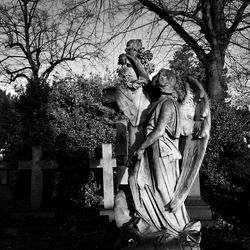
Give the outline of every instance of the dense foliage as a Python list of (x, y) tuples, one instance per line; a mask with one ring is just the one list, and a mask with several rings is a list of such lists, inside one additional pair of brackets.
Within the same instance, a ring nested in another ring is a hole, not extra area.
[(100, 205), (102, 202), (102, 198), (100, 195), (100, 188), (94, 180), (93, 173), (89, 173), (88, 162), (89, 158), (100, 158), (100, 147), (102, 143), (113, 143), (115, 138), (115, 133), (114, 124), (115, 120), (120, 118), (120, 114), (115, 112), (113, 109), (103, 106), (102, 102), (103, 98), (103, 89), (106, 85), (101, 77), (97, 75), (92, 75), (88, 78), (81, 76), (63, 79), (55, 79), (49, 97), (49, 125), (52, 135), (54, 150), (61, 168), (61, 172), (58, 183), (59, 196), (62, 195), (71, 202), (74, 206), (79, 207), (94, 205)]
[(179, 79), (179, 81), (184, 77), (189, 74), (196, 77), (201, 83), (204, 83), (205, 79), (205, 70), (201, 63), (199, 61), (195, 56), (193, 51), (192, 51), (188, 45), (184, 44), (181, 48), (174, 53), (173, 60), (169, 60), (170, 68), (174, 70), (177, 74)]
[(5, 160), (16, 160), (16, 162), (21, 159), (31, 160), (31, 145), (42, 145), (44, 152), (44, 159), (55, 159), (59, 164), (60, 175), (56, 179), (56, 188), (55, 193), (63, 203), (70, 202), (77, 206), (101, 204), (102, 200), (100, 193), (100, 185), (93, 182), (92, 174), (89, 175), (89, 158), (100, 158), (100, 149), (102, 143), (113, 143), (115, 140), (115, 132), (114, 125), (116, 120), (121, 118), (121, 114), (102, 104), (103, 98), (103, 88), (112, 84), (112, 79), (108, 78), (104, 80), (100, 76), (92, 74), (87, 78), (83, 76), (70, 77), (61, 79), (55, 78), (51, 86), (47, 83), (36, 85), (31, 82), (24, 89), (20, 90), (18, 97), (13, 97), (6, 95), (4, 91), (0, 93), (0, 105), (1, 109), (0, 120), (0, 130), (1, 148), (5, 148)]
[(48, 109), (49, 105), (49, 96), (51, 88), (48, 84), (44, 82), (36, 83), (36, 84), (31, 81), (27, 84), (25, 89), (20, 90), (19, 95), (17, 102), (17, 110), (21, 117), (21, 121), (22, 127), (21, 134), (23, 142), (25, 148), (29, 148), (33, 145), (41, 145), (48, 148), (48, 144), (51, 143), (50, 139), (51, 135), (50, 130)]
[(3, 151), (1, 152), (5, 155), (3, 156), (8, 156), (8, 159), (12, 159), (13, 161), (13, 158), (17, 153), (19, 149), (22, 144), (21, 135), (20, 137), (21, 127), (21, 118), (20, 114), (17, 109), (17, 102), (16, 98), (5, 92), (0, 90), (0, 111), (1, 109), (0, 116), (0, 147)]
[(94, 157), (95, 149), (103, 143), (110, 143), (114, 142), (115, 131), (114, 128), (114, 122), (121, 117), (121, 114), (116, 112), (111, 108), (105, 107), (102, 103), (102, 92), (104, 87), (109, 84), (112, 80), (108, 79), (109, 83), (105, 84), (103, 79), (97, 75), (90, 75), (90, 78), (79, 76), (72, 78), (54, 79), (53, 83), (50, 87), (47, 83), (36, 85), (31, 82), (27, 85), (25, 89), (20, 90), (18, 97), (12, 97), (4, 92), (0, 92), (0, 104), (1, 108), (0, 123), (1, 129), (0, 133), (1, 147), (6, 149), (6, 144), (13, 144), (18, 143), (12, 137), (19, 138), (20, 141), (19, 148), (25, 147), (29, 148), (33, 145), (41, 144), (47, 151), (53, 152), (63, 150), (63, 151), (74, 152), (84, 149), (88, 149), (91, 157)]
[[(250, 170), (250, 159), (249, 155), (250, 151), (246, 142), (244, 142), (244, 131), (250, 131), (250, 112), (236, 109), (224, 103), (214, 101), (211, 103), (212, 121), (211, 134), (210, 139), (201, 171), (203, 184), (213, 190), (213, 189), (236, 192), (246, 188), (247, 183), (250, 184), (249, 178)], [(240, 159), (240, 164), (237, 163)]]
[(101, 143), (113, 143), (115, 134), (114, 123), (119, 117), (115, 111), (102, 105), (102, 91), (104, 86), (102, 80), (102, 78), (96, 75), (93, 75), (89, 78), (79, 77), (62, 79), (54, 82), (50, 95), (49, 104), (49, 122), (55, 141), (55, 146), (58, 150), (63, 148), (69, 151), (74, 151), (85, 148), (89, 150), (90, 156), (94, 156), (96, 147), (101, 145)]

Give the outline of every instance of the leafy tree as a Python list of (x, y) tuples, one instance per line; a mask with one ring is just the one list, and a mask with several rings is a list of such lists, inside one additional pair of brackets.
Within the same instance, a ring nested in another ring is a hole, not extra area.
[(169, 60), (169, 64), (171, 69), (175, 70), (175, 72), (177, 72), (179, 77), (182, 78), (188, 75), (192, 75), (202, 83), (204, 84), (205, 80), (205, 72), (204, 68), (200, 62), (194, 54), (194, 53), (188, 45), (184, 45), (174, 53), (173, 58), (172, 60)]
[[(247, 172), (249, 172), (249, 166), (245, 165), (240, 166), (236, 163), (238, 158), (243, 163), (249, 154), (249, 150), (244, 142), (244, 131), (250, 131), (250, 112), (246, 111), (237, 110), (225, 103), (213, 101), (211, 105), (212, 113), (212, 124), (210, 140), (201, 172), (203, 175), (204, 184), (211, 189), (217, 188), (229, 191), (234, 191), (241, 187), (242, 189), (243, 182), (246, 182)], [(245, 175), (240, 176), (241, 180), (241, 184), (239, 181), (235, 182), (240, 171), (245, 172)]]
[[(186, 44), (185, 43), (182, 47), (175, 51), (174, 55), (172, 60), (169, 60), (169, 65), (171, 69), (175, 70), (178, 74), (179, 77), (182, 78), (188, 75), (192, 75), (193, 76), (200, 81), (203, 85), (205, 88), (206, 82), (206, 74), (205, 69), (203, 65), (198, 59), (197, 57), (190, 47)], [(221, 83), (225, 92), (228, 88), (228, 84), (231, 80), (231, 76), (227, 73), (227, 68), (224, 68), (222, 72), (221, 79)]]
[(231, 79), (233, 80), (229, 82), (228, 87), (228, 93), (229, 95), (226, 101), (230, 103), (230, 105), (238, 109), (246, 109), (250, 111), (250, 83), (248, 79), (248, 77), (245, 77), (239, 76), (238, 79), (235, 77)]
[(0, 116), (0, 148), (4, 150), (5, 158), (10, 159), (16, 158), (17, 156), (18, 150), (22, 144), (22, 141), (20, 135), (21, 128), (20, 123), (20, 115), (17, 111), (17, 105), (16, 98), (8, 94), (7, 95), (5, 91), (0, 90), (0, 111), (1, 109)]
[(39, 85), (28, 83), (25, 90), (20, 93), (17, 102), (17, 110), (22, 118), (20, 120), (22, 125), (21, 135), (23, 139), (24, 147), (29, 149), (31, 145), (36, 145), (40, 144), (43, 146), (47, 146), (49, 142), (48, 139), (50, 135), (50, 127), (48, 121), (48, 98), (50, 91), (51, 87), (44, 83), (39, 83)]

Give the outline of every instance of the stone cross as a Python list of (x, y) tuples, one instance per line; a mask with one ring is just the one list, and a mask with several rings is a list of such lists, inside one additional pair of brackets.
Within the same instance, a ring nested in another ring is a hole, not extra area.
[(116, 166), (116, 159), (112, 158), (112, 144), (102, 144), (102, 159), (98, 160), (90, 160), (90, 168), (102, 168), (103, 170), (103, 182), (104, 202), (104, 209), (113, 209), (114, 207), (114, 187), (113, 174), (113, 170)]
[(42, 170), (52, 170), (57, 168), (57, 163), (54, 161), (45, 161), (41, 160), (42, 158), (42, 147), (40, 146), (33, 146), (32, 149), (32, 160), (30, 161), (20, 161), (18, 164), (18, 169), (21, 170), (31, 170), (31, 208), (35, 210), (39, 209), (41, 207), (43, 199), (43, 174)]

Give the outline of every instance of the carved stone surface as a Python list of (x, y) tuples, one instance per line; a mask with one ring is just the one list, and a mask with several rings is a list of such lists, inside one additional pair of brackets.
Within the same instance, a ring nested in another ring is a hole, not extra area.
[[(145, 52), (140, 40), (132, 40), (127, 43), (126, 54), (122, 54), (119, 58), (120, 67), (119, 72), (120, 82), (117, 87), (116, 98), (118, 105), (130, 121), (129, 132), (130, 146), (128, 163), (130, 192), (119, 191), (115, 199), (115, 214), (117, 226), (128, 241), (143, 243), (152, 241), (161, 244), (171, 244), (171, 242), (178, 242), (178, 244), (198, 247), (200, 240), (200, 222), (191, 222), (187, 213), (184, 202), (197, 176), (205, 151), (209, 135), (210, 123), (210, 114), (207, 96), (199, 82), (189, 76), (185, 82), (186, 95), (183, 101), (179, 102), (176, 87), (176, 76), (171, 70), (161, 69), (151, 82), (148, 75), (152, 72), (149, 62), (152, 58), (150, 51)], [(159, 95), (153, 98), (149, 94), (149, 88)], [(134, 249), (140, 249), (137, 245)]]

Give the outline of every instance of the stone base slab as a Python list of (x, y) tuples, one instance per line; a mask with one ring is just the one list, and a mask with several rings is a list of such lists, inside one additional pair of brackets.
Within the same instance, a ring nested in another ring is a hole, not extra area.
[(99, 211), (99, 215), (102, 216), (108, 216), (109, 218), (109, 220), (110, 222), (115, 221), (115, 217), (114, 210), (112, 209), (100, 209)]
[(205, 203), (200, 197), (188, 197), (185, 203), (187, 210), (192, 220), (203, 220), (205, 221), (212, 220), (212, 214), (210, 206)]

